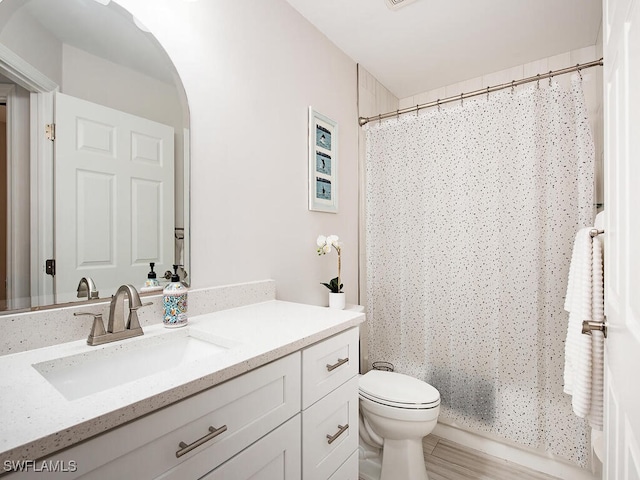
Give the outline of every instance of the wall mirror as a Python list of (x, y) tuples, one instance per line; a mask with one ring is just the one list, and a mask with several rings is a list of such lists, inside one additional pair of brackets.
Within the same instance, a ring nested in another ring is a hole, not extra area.
[[(113, 0), (5, 0), (0, 2), (0, 157), (0, 195), (7, 200), (0, 211), (0, 279), (6, 288), (0, 288), (0, 314), (112, 296), (120, 284), (130, 283), (141, 289), (153, 262), (161, 284), (166, 281), (162, 276), (178, 263), (181, 280), (189, 284), (189, 110), (183, 86), (170, 58), (147, 28)], [(77, 292), (81, 278), (90, 278), (98, 293)]]

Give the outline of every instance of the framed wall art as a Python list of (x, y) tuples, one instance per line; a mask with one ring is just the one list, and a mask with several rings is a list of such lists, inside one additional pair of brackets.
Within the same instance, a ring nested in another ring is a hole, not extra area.
[(338, 213), (338, 126), (336, 122), (309, 107), (309, 210), (334, 213)]

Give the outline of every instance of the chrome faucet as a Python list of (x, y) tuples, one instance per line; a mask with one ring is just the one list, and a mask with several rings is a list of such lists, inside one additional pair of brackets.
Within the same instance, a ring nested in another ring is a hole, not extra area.
[[(144, 333), (139, 322), (137, 311), (140, 307), (151, 305), (153, 302), (142, 303), (138, 293), (133, 285), (128, 284), (120, 286), (111, 301), (108, 325), (106, 332), (102, 318), (102, 314), (84, 313), (74, 313), (74, 315), (89, 315), (94, 317), (92, 329), (87, 341), (88, 345), (98, 345), (141, 335)], [(129, 314), (126, 325), (124, 319), (124, 296), (127, 295), (129, 306)]]
[(87, 297), (87, 300), (95, 299), (99, 298), (99, 293), (95, 284), (91, 277), (82, 277), (78, 285), (77, 290), (77, 298)]

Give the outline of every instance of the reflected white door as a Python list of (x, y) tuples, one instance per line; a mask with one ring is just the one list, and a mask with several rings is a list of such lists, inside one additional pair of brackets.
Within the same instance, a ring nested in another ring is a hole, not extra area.
[(603, 4), (604, 48), (605, 158), (605, 208), (606, 212), (605, 233), (605, 312), (609, 326), (605, 349), (605, 455), (604, 478), (608, 480), (640, 480), (640, 233), (640, 2), (633, 0), (604, 0)]
[(143, 285), (151, 262), (156, 262), (159, 273), (171, 268), (174, 252), (174, 161), (173, 128), (165, 125), (66, 95), (56, 93), (55, 108), (56, 128), (55, 149), (55, 216), (56, 302), (77, 301), (76, 290), (79, 280), (84, 276), (93, 277), (102, 298), (112, 295), (120, 284), (130, 283), (139, 288)]

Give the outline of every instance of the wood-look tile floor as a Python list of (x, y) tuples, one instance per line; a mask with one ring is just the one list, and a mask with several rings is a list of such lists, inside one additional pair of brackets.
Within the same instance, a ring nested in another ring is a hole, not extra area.
[(558, 480), (557, 477), (553, 477), (502, 459), (488, 455), (484, 453), (429, 434), (423, 441), (423, 447), (426, 466), (430, 480)]

